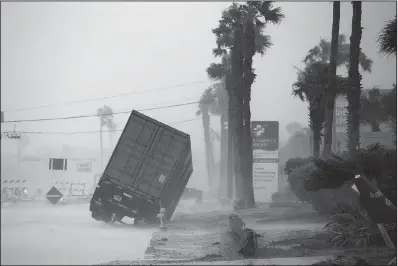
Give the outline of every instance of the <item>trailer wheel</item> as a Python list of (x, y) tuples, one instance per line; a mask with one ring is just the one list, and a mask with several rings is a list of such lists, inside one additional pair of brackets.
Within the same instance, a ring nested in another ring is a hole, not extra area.
[(92, 212), (92, 218), (98, 221), (101, 221), (102, 220), (100, 215), (98, 213), (94, 212)]
[[(99, 221), (102, 221), (106, 223), (112, 223), (112, 214), (108, 213), (99, 213), (95, 216), (97, 216)], [(95, 219), (94, 216), (93, 218)]]
[(134, 225), (141, 225), (143, 221), (143, 218), (139, 217), (135, 217), (137, 218), (134, 218)]

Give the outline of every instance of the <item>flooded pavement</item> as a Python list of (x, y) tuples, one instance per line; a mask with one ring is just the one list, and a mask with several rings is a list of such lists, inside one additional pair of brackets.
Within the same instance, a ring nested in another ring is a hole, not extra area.
[(153, 233), (158, 228), (136, 228), (126, 225), (109, 225), (98, 222), (91, 218), (88, 204), (72, 205), (51, 205), (43, 203), (27, 204), (16, 206), (10, 206), (1, 209), (1, 264), (14, 265), (50, 264), (54, 265), (79, 264), (97, 264), (117, 260), (129, 260), (142, 259)]
[[(158, 259), (162, 261), (171, 259), (178, 260), (192, 259), (195, 263), (217, 261), (215, 262), (242, 260), (246, 259), (238, 252), (236, 239), (227, 232), (228, 226), (228, 216), (233, 211), (227, 207), (216, 208), (217, 203), (213, 203), (209, 212), (205, 204), (191, 207), (196, 212), (186, 213), (176, 213), (174, 220), (169, 225), (167, 232), (155, 233), (151, 241), (151, 245), (146, 252), (146, 259)], [(258, 259), (289, 258), (311, 256), (327, 258), (328, 253), (309, 250), (305, 247), (311, 244), (317, 248), (324, 248), (323, 243), (324, 239), (317, 236), (324, 226), (326, 221), (313, 218), (313, 210), (306, 214), (302, 211), (293, 211), (287, 208), (283, 211), (279, 208), (267, 207), (248, 210), (237, 213), (245, 222), (247, 227), (256, 231), (260, 236), (258, 240), (259, 246), (258, 251), (254, 257)], [(288, 241), (279, 243), (277, 241), (290, 239), (298, 242), (298, 246)], [(268, 222), (263, 218), (271, 215), (273, 219)], [(309, 244), (304, 241), (310, 238), (312, 240)], [(298, 215), (299, 219), (293, 219), (294, 214)], [(303, 219), (307, 214), (309, 219)], [(289, 264), (283, 262), (280, 264)]]

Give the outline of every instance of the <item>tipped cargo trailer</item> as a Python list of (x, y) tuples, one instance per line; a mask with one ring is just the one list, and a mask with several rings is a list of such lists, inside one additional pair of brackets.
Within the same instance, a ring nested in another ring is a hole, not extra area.
[(190, 136), (187, 134), (140, 113), (133, 110), (93, 194), (90, 204), (90, 209), (93, 218), (100, 221), (109, 222), (121, 221), (125, 216), (150, 222), (155, 221), (161, 207), (166, 208), (165, 221), (170, 220), (176, 208), (193, 171)]

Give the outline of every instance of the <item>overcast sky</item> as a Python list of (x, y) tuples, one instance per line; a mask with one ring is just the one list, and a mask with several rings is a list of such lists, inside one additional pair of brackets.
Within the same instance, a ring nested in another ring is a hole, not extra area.
[[(217, 26), (222, 10), (228, 6), (229, 2), (173, 3), (150, 2), (146, 3), (2, 3), (1, 14), (1, 110), (6, 110), (5, 120), (61, 117), (95, 113), (97, 108), (105, 104), (117, 111), (149, 108), (197, 101), (201, 94), (212, 82), (208, 80), (205, 70), (210, 63), (218, 61), (211, 54), (216, 42), (211, 29)], [(303, 125), (308, 123), (307, 106), (291, 96), (291, 86), (297, 76), (294, 66), (300, 67), (305, 53), (323, 38), (330, 39), (332, 20), (332, 3), (306, 3), (279, 3), (286, 17), (280, 25), (267, 27), (266, 33), (270, 35), (274, 44), (263, 57), (256, 56), (254, 64), (257, 78), (254, 84), (251, 104), (253, 120), (280, 120), (281, 139), (287, 139), (286, 123), (296, 121)], [(396, 79), (396, 59), (383, 57), (377, 53), (377, 36), (382, 26), (396, 14), (396, 2), (371, 3), (363, 2), (362, 24), (364, 28), (361, 46), (364, 52), (374, 60), (373, 73), (364, 75), (363, 84), (365, 88), (376, 85), (388, 89)], [(17, 130), (48, 132), (70, 132), (99, 130), (98, 117), (80, 119), (22, 123), (17, 123)], [(78, 145), (97, 148), (99, 143), (98, 134), (78, 134), (69, 136), (57, 135), (29, 135), (31, 144), (36, 147), (48, 143), (55, 146), (63, 144)], [(195, 119), (196, 104), (179, 107), (143, 112), (166, 123)], [(193, 147), (203, 148), (203, 130), (200, 119), (173, 125), (192, 135)], [(341, 3), (340, 33), (350, 36), (352, 10), (351, 3)], [(134, 94), (81, 103), (18, 111), (11, 110), (35, 106), (48, 105), (130, 93)], [(123, 128), (128, 115), (122, 114), (115, 117), (118, 128)], [(2, 124), (2, 131), (9, 130), (14, 126), (10, 124)], [(218, 118), (214, 117), (211, 124), (218, 131)], [(153, 89), (165, 89), (157, 92), (141, 92)]]

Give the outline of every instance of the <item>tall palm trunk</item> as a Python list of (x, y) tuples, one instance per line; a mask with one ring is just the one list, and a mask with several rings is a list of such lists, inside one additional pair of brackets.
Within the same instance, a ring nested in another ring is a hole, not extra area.
[(247, 205), (246, 208), (250, 208), (254, 207), (255, 203), (253, 187), (253, 152), (252, 147), (251, 124), (251, 113), (250, 109), (251, 91), (251, 87), (255, 79), (255, 75), (252, 68), (253, 58), (255, 54), (255, 31), (253, 22), (251, 19), (247, 19), (244, 26), (243, 45), (244, 49), (243, 54), (244, 54), (243, 67), (243, 85), (242, 89), (243, 103), (244, 134), (244, 156), (241, 160), (244, 167), (243, 171), (245, 196)]
[[(228, 148), (227, 175), (227, 197), (229, 201), (233, 199), (233, 186), (234, 164), (234, 160), (235, 162), (234, 153), (234, 146), (235, 134), (234, 130), (235, 126), (234, 119), (234, 107), (235, 109), (234, 101), (229, 101), (228, 128)], [(233, 96), (229, 96), (230, 99)]]
[(209, 189), (211, 189), (213, 184), (211, 183), (214, 181), (212, 168), (213, 166), (212, 154), (213, 154), (211, 145), (210, 132), (210, 121), (209, 108), (205, 107), (201, 110), (202, 114), (202, 119), (204, 134), (205, 147), (206, 159), (206, 166), (207, 170), (208, 178)]
[(312, 144), (313, 151), (313, 155), (314, 157), (318, 157), (320, 156), (320, 152), (321, 136), (321, 130), (320, 128), (316, 128), (314, 129), (313, 130), (313, 146)]
[(359, 72), (359, 63), (360, 45), (362, 33), (361, 21), (362, 7), (362, 2), (358, 1), (353, 1), (352, 4), (353, 8), (352, 25), (352, 31), (350, 39), (350, 59), (349, 74), (350, 86), (347, 94), (348, 108), (347, 125), (348, 141), (347, 146), (349, 154), (353, 155), (359, 145), (360, 107), (361, 85), (361, 76)]
[(220, 126), (221, 130), (220, 147), (220, 166), (219, 171), (220, 169), (219, 190), (219, 199), (229, 199), (228, 194), (228, 147), (229, 143), (228, 132), (228, 125), (227, 127), (228, 119), (228, 76), (230, 75), (225, 75), (222, 79), (223, 86), (217, 89), (217, 94), (218, 106), (220, 114)]
[[(311, 100), (309, 104), (310, 127), (312, 132), (312, 139), (313, 145), (312, 143), (313, 154), (311, 154), (315, 157), (319, 157), (320, 155), (321, 137), (321, 132), (323, 127), (324, 115), (324, 108), (322, 108), (322, 104), (321, 99), (315, 99), (311, 99)], [(323, 96), (319, 96), (320, 98)]]
[(333, 19), (332, 32), (331, 49), (329, 69), (329, 82), (328, 87), (326, 91), (326, 108), (325, 117), (324, 144), (323, 157), (326, 158), (330, 155), (332, 151), (333, 135), (333, 124), (334, 110), (336, 94), (336, 66), (338, 43), (339, 30), (340, 16), (340, 2), (336, 0), (333, 4)]
[(235, 118), (236, 100), (234, 95), (233, 88), (232, 75), (229, 73), (227, 73), (226, 80), (226, 88), (228, 92), (228, 145), (227, 174), (227, 197), (229, 201), (233, 199), (233, 186), (234, 164), (235, 159), (234, 154), (235, 128)]
[(380, 126), (380, 125), (377, 121), (373, 121), (369, 124), (371, 125), (372, 132), (379, 132), (381, 131)]
[(242, 202), (244, 198), (244, 184), (242, 174), (242, 167), (240, 158), (244, 156), (244, 149), (243, 142), (244, 138), (243, 121), (243, 110), (242, 87), (242, 66), (243, 62), (242, 45), (242, 26), (238, 24), (234, 30), (234, 43), (231, 49), (232, 55), (232, 75), (234, 80), (233, 85), (233, 97), (236, 103), (235, 108), (235, 122), (234, 120), (235, 137), (234, 142), (236, 150), (234, 164), (236, 197), (238, 202)]
[(220, 117), (221, 138), (220, 139), (220, 171), (219, 194), (219, 198), (223, 198), (227, 197), (227, 178), (228, 156), (228, 132), (226, 128), (225, 128), (227, 120), (227, 116), (226, 115), (222, 113)]

